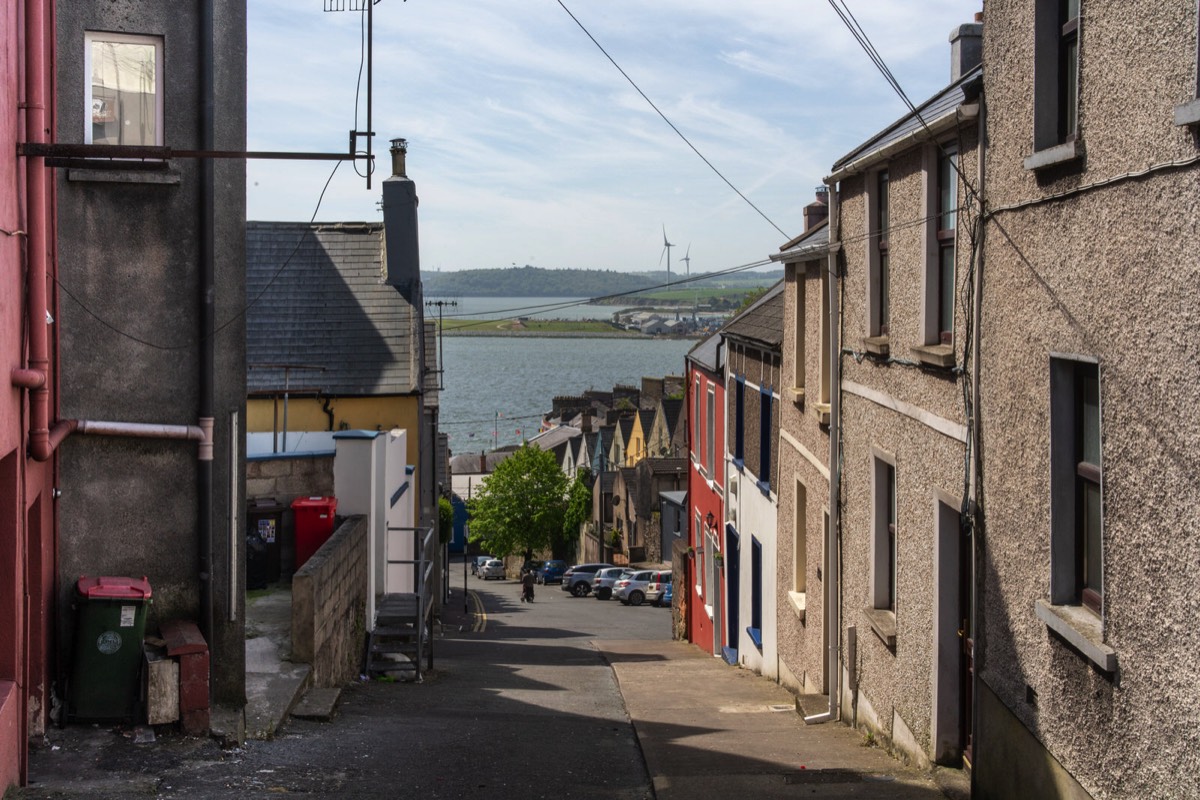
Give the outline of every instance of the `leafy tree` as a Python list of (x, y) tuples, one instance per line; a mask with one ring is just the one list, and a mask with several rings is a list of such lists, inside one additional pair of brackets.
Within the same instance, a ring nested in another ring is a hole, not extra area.
[(736, 310), (735, 315), (740, 313), (766, 294), (767, 288), (756, 288), (746, 293)]
[[(568, 491), (567, 507), (564, 522), (563, 537), (569, 542), (574, 543), (578, 538), (581, 525), (591, 519), (592, 513), (592, 477), (589, 468), (580, 468)], [(567, 554), (555, 552), (556, 558)]]
[(445, 497), (441, 497), (438, 501), (439, 535), (439, 543), (444, 544), (449, 543), (453, 535), (453, 507), (450, 500)]
[(525, 444), (497, 466), (483, 482), (480, 491), (470, 503), (470, 540), (482, 542), (485, 549), (498, 557), (521, 553), (528, 559), (536, 551), (561, 549), (564, 545), (563, 529), (567, 506), (567, 480), (553, 453)]

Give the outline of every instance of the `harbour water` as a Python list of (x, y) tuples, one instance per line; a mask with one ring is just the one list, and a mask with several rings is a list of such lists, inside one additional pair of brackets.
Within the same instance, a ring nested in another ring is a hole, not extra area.
[[(620, 305), (600, 305), (588, 303), (586, 298), (558, 297), (430, 297), (426, 301), (453, 301), (457, 306), (443, 306), (440, 311), (445, 319), (462, 318), (502, 319), (520, 317), (534, 317), (540, 319), (555, 319), (574, 320), (589, 319), (609, 321), (614, 313), (622, 309)], [(438, 307), (427, 308), (426, 313), (432, 318), (437, 316)]]
[[(615, 384), (640, 385), (641, 378), (683, 374), (685, 354), (697, 343), (692, 340), (657, 338), (550, 338), (523, 336), (499, 337), (447, 337), (443, 341), (444, 373), (439, 416), (441, 429), (450, 435), (449, 445), (452, 453), (472, 452), (520, 442), (538, 433), (541, 416), (550, 410), (554, 396), (577, 394), (589, 389), (610, 390)], [(531, 298), (518, 298), (527, 305)]]

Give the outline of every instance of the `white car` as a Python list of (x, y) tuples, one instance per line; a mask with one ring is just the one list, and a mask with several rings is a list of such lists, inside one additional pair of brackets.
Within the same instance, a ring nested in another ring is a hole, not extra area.
[(504, 562), (498, 559), (492, 559), (485, 562), (480, 568), (478, 573), (481, 578), (485, 580), (490, 578), (503, 579), (506, 577)]

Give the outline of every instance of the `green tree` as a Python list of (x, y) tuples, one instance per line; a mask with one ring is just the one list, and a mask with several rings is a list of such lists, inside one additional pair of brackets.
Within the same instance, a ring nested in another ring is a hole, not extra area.
[[(570, 543), (576, 542), (579, 538), (580, 526), (592, 518), (592, 477), (589, 468), (582, 468), (577, 471), (576, 476), (568, 491), (567, 507), (564, 519), (563, 537)], [(556, 551), (555, 557), (566, 557), (567, 552), (560, 553)]]
[(506, 459), (483, 481), (480, 491), (470, 503), (470, 540), (482, 543), (485, 550), (498, 557), (521, 553), (528, 559), (537, 551), (563, 549), (563, 531), (567, 505), (567, 480), (553, 453), (525, 444)]
[(449, 543), (453, 534), (453, 507), (450, 500), (445, 497), (441, 497), (438, 501), (439, 533), (439, 543), (445, 544)]
[(755, 288), (745, 294), (735, 312), (735, 316), (746, 309), (764, 295), (766, 294), (767, 288)]

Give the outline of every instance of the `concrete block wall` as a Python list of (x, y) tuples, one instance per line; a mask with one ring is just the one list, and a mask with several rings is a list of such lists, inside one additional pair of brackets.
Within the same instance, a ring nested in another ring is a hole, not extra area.
[(246, 494), (247, 498), (274, 497), (286, 504), (296, 497), (305, 496), (333, 496), (333, 453), (308, 456), (287, 456), (246, 459)]
[(365, 612), (367, 593), (368, 522), (366, 516), (349, 517), (292, 578), (292, 661), (312, 664), (314, 686), (333, 687), (343, 685), (358, 675), (364, 646), (366, 625)]

